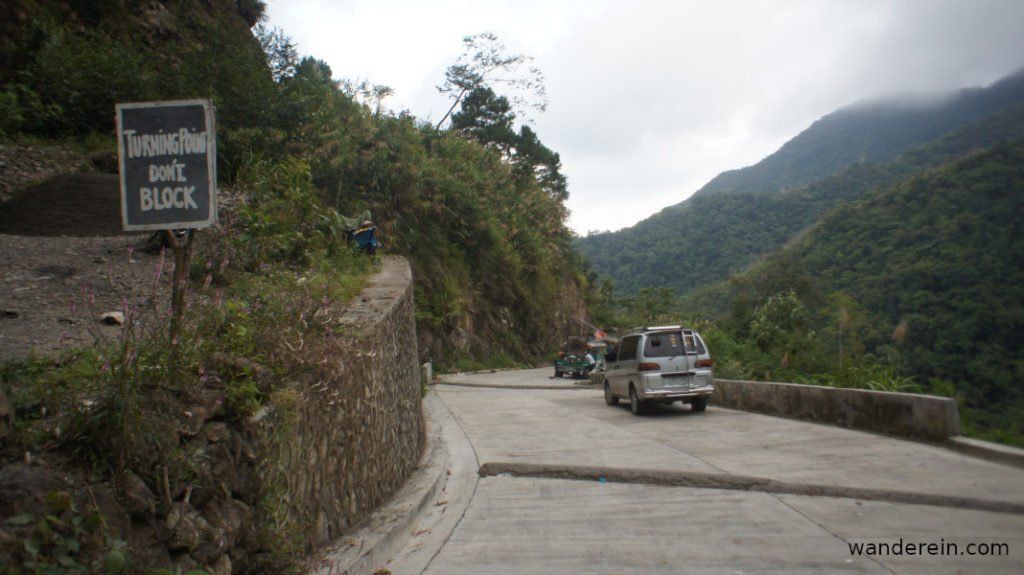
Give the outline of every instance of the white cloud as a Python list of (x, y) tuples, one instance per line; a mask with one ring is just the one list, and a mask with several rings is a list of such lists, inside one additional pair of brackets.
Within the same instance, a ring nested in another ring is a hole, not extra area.
[(547, 113), (534, 119), (540, 139), (560, 154), (570, 185), (571, 225), (578, 231), (622, 228), (686, 198), (719, 172), (755, 163), (824, 114), (858, 100), (893, 93), (941, 90), (989, 83), (1024, 64), (1024, 37), (1018, 26), (1024, 19), (1024, 3), (1011, 0), (859, 0), (801, 0), (716, 2), (541, 0), (518, 1), (444, 0), (438, 2), (274, 0), (268, 3), (269, 24), (281, 27), (297, 41), (301, 52), (326, 60), (339, 77), (366, 79), (392, 86), (398, 92), (387, 104), (436, 121), (448, 106), (434, 88), (460, 52), (462, 36), (493, 30), (514, 51), (531, 55), (545, 74), (550, 102)]

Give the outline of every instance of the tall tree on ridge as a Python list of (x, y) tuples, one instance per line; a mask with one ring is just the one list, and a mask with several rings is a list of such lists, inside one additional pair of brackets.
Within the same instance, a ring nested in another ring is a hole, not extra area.
[[(446, 70), (444, 83), (437, 87), (438, 91), (452, 98), (452, 105), (435, 127), (439, 129), (468, 94), (478, 88), (487, 87), (491, 84), (501, 84), (512, 90), (511, 104), (513, 108), (531, 107), (543, 112), (548, 104), (542, 73), (538, 68), (526, 65), (533, 58), (520, 54), (507, 54), (505, 45), (491, 32), (484, 33), (463, 37), (464, 50), (456, 62)], [(504, 77), (493, 77), (498, 72), (503, 73)]]

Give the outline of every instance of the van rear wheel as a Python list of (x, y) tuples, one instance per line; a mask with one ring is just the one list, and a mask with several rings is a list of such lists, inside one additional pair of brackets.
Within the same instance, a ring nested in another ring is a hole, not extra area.
[(630, 409), (633, 415), (638, 416), (643, 414), (645, 410), (645, 406), (641, 403), (637, 396), (634, 386), (630, 384), (629, 393), (630, 405)]
[(703, 412), (706, 410), (708, 403), (708, 399), (705, 395), (697, 398), (692, 401), (691, 405), (692, 411), (697, 412)]
[(607, 405), (612, 406), (616, 406), (619, 402), (619, 398), (614, 395), (611, 391), (609, 383), (606, 380), (604, 383), (604, 394), (605, 400)]

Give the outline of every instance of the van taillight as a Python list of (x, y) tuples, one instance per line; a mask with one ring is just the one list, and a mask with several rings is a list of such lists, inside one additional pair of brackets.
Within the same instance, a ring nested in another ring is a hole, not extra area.
[(713, 366), (713, 360), (709, 358), (707, 359), (700, 359), (695, 362), (695, 367), (700, 368), (709, 368)]
[(638, 371), (642, 372), (645, 371), (660, 371), (661, 367), (659, 363), (653, 362), (640, 362), (638, 365)]

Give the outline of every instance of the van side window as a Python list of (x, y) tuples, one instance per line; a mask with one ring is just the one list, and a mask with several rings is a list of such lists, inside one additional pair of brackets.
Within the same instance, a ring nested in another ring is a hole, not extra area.
[(639, 337), (628, 337), (622, 340), (617, 358), (617, 361), (627, 361), (636, 359)]
[(617, 361), (618, 357), (618, 348), (620, 347), (616, 344), (610, 347), (605, 355), (605, 362), (611, 363)]
[(697, 354), (704, 355), (708, 353), (705, 345), (700, 336), (696, 336), (697, 350)]
[(697, 347), (695, 341), (695, 336), (691, 333), (685, 333), (684, 336), (685, 348), (687, 353), (693, 353), (697, 351)]

